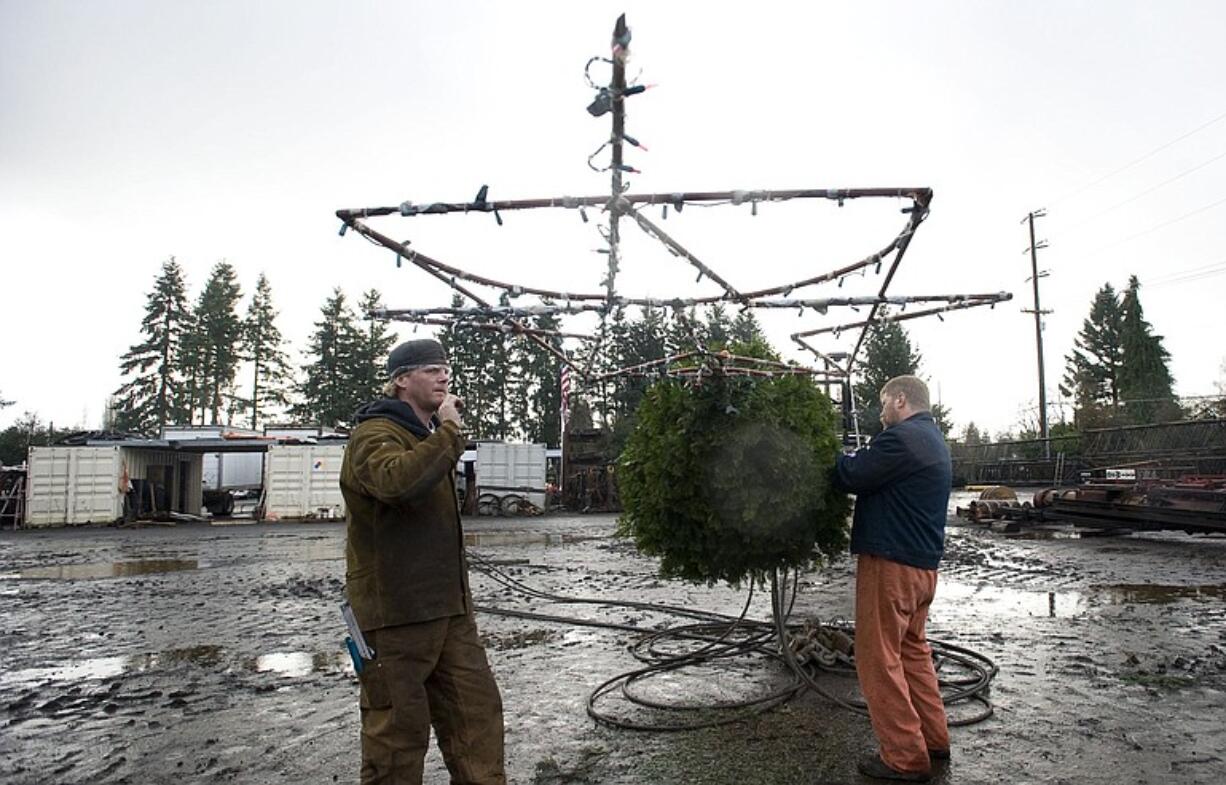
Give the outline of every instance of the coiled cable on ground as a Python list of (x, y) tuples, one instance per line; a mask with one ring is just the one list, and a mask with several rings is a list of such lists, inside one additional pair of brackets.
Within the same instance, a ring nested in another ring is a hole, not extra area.
[[(531, 598), (555, 604), (584, 604), (653, 612), (688, 619), (688, 623), (654, 629), (561, 615), (477, 605), (478, 612), (545, 622), (617, 630), (641, 636), (628, 649), (643, 665), (605, 680), (590, 692), (586, 704), (588, 716), (605, 725), (628, 730), (657, 731), (690, 730), (739, 722), (778, 707), (808, 689), (839, 706), (862, 715), (868, 714), (863, 700), (840, 695), (822, 683), (822, 676), (854, 679), (854, 628), (844, 621), (789, 623), (799, 591), (799, 571), (783, 570), (770, 575), (772, 620), (768, 622), (747, 618), (756, 587), (751, 582), (743, 608), (737, 616), (664, 603), (562, 595), (537, 589), (500, 570), (491, 560), (469, 550), (469, 558), (474, 568), (505, 588)], [(755, 657), (782, 662), (787, 668), (787, 679), (750, 697), (732, 700), (663, 700), (646, 696), (642, 686), (649, 680), (724, 661)], [(949, 642), (928, 638), (946, 706), (973, 701), (981, 708), (969, 717), (949, 717), (950, 726), (972, 725), (990, 717), (994, 711), (988, 696), (991, 682), (998, 670), (993, 661), (981, 653)], [(605, 707), (618, 696), (628, 705), (671, 717), (663, 722), (616, 715)]]

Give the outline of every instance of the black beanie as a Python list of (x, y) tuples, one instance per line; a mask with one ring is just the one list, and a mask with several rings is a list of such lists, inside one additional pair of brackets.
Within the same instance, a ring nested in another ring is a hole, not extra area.
[(395, 347), (389, 354), (387, 362), (387, 369), (389, 378), (393, 379), (405, 371), (417, 367), (428, 365), (444, 365), (448, 363), (445, 352), (441, 344), (433, 339), (419, 339), (405, 342)]

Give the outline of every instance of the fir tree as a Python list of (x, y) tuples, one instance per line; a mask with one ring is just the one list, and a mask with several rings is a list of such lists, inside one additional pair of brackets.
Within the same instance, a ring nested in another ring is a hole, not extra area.
[[(561, 405), (560, 384), (561, 363), (557, 357), (534, 341), (521, 337), (514, 345), (512, 353), (513, 381), (514, 388), (511, 407), (511, 416), (517, 427), (517, 432), (529, 441), (555, 445), (560, 444), (560, 409)], [(544, 331), (557, 331), (560, 327), (560, 321), (554, 313), (535, 316), (531, 321), (532, 328)], [(540, 336), (543, 341), (561, 352), (562, 344), (560, 337)], [(549, 305), (551, 301), (545, 300), (542, 304)]]
[[(477, 438), (506, 439), (511, 435), (512, 427), (509, 417), (510, 408), (507, 400), (512, 393), (511, 338), (508, 334), (500, 331), (468, 328), (468, 341), (476, 367), (472, 369), (474, 377), (469, 386), (477, 407), (473, 412), (466, 399), (466, 423), (470, 423)], [(506, 305), (508, 301), (504, 294), (501, 304)]]
[[(451, 367), (451, 391), (465, 401), (466, 421), (470, 430), (473, 420), (472, 413), (476, 404), (474, 395), (477, 364), (470, 339), (475, 331), (453, 322), (438, 331), (436, 338), (443, 347)], [(463, 306), (463, 298), (458, 294), (454, 294), (451, 303), (451, 308), (459, 308)]]
[(292, 371), (284, 346), (282, 335), (276, 323), (278, 313), (273, 304), (270, 285), (265, 275), (260, 273), (243, 325), (242, 348), (244, 358), (252, 363), (250, 396), (245, 402), (245, 408), (250, 414), (250, 427), (255, 430), (271, 409), (287, 407), (290, 403), (289, 387), (292, 381)]
[(953, 422), (952, 412), (950, 408), (939, 402), (932, 402), (930, 406), (930, 412), (936, 424), (944, 437), (948, 438), (949, 434), (952, 430)]
[(905, 329), (898, 322), (877, 322), (870, 330), (864, 345), (864, 357), (860, 367), (860, 382), (855, 385), (854, 392), (861, 434), (874, 435), (882, 431), (880, 397), (880, 392), (888, 380), (899, 375), (916, 375), (922, 357), (913, 347)]
[(148, 295), (141, 325), (142, 341), (132, 346), (120, 359), (120, 372), (127, 379), (115, 392), (115, 427), (119, 430), (148, 434), (156, 433), (167, 424), (184, 419), (189, 414), (181, 399), (182, 379), (178, 369), (179, 354), (189, 319), (184, 276), (181, 267), (172, 256), (165, 262)]
[(717, 303), (710, 306), (707, 312), (705, 324), (705, 337), (708, 348), (714, 350), (725, 349), (732, 341), (732, 335), (733, 325), (727, 314), (726, 310), (722, 304)]
[(765, 336), (755, 315), (750, 310), (746, 309), (740, 312), (733, 320), (730, 334), (731, 342), (741, 344), (752, 344), (758, 342), (765, 342)]
[(1123, 358), (1119, 374), (1119, 388), (1128, 418), (1134, 425), (1181, 419), (1183, 415), (1173, 391), (1173, 381), (1168, 364), (1170, 356), (1162, 344), (1162, 336), (1153, 334), (1152, 327), (1145, 319), (1139, 296), (1140, 283), (1136, 276), (1131, 276), (1128, 287), (1123, 296), (1122, 313), (1121, 345)]
[(355, 364), (354, 358), (360, 338), (354, 315), (347, 303), (343, 292), (338, 286), (321, 308), (320, 319), (314, 323), (314, 331), (308, 341), (307, 352), (308, 363), (303, 368), (303, 381), (299, 390), (300, 401), (293, 409), (294, 416), (300, 420), (330, 426), (349, 423), (353, 413), (364, 400), (355, 393), (355, 386), (351, 377)]
[(365, 315), (366, 327), (360, 334), (353, 359), (354, 365), (352, 378), (354, 386), (354, 395), (361, 400), (369, 400), (378, 396), (385, 380), (387, 355), (396, 343), (396, 336), (383, 320), (374, 318), (370, 314), (383, 308), (380, 293), (372, 288), (364, 294), (358, 306), (359, 312)]
[(1073, 398), (1075, 407), (1074, 420), (1079, 427), (1102, 427), (1118, 420), (1120, 400), (1120, 375), (1124, 357), (1122, 341), (1123, 313), (1115, 290), (1108, 282), (1096, 294), (1089, 313), (1075, 341), (1073, 350), (1066, 358), (1066, 370), (1060, 388), (1062, 394)]
[(241, 291), (233, 266), (222, 260), (216, 264), (199, 296), (193, 313), (192, 338), (187, 345), (196, 370), (195, 403), (200, 408), (201, 422), (222, 423), (222, 411), (229, 409), (241, 354), (241, 343), (243, 336), (243, 322), (237, 311)]
[(960, 441), (967, 446), (974, 446), (984, 443), (986, 440), (972, 420), (967, 424), (963, 430)]

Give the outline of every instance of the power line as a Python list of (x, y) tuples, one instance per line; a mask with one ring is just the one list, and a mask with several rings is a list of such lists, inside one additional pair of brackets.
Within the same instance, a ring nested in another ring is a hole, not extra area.
[(1213, 163), (1226, 157), (1225, 151), (1151, 187), (1144, 190), (1066, 228), (1064, 232), (1069, 233), (1123, 206), (1128, 204)]
[(1155, 148), (1147, 153), (1071, 192), (1065, 194), (1049, 203), (1054, 206), (1082, 193), (1115, 176), (1147, 160), (1162, 151), (1226, 119), (1226, 111), (1203, 124)]
[(1182, 221), (1220, 205), (1226, 202), (1226, 196), (1216, 201), (1183, 214), (1175, 218), (1165, 221), (1143, 230), (1102, 246), (1088, 253), (1085, 257), (1093, 257), (1104, 251), (1154, 232), (1158, 230)]
[(1214, 265), (1209, 265), (1202, 267), (1171, 274), (1145, 283), (1146, 287), (1150, 289), (1178, 283), (1188, 283), (1206, 278), (1213, 277), (1226, 273), (1226, 259)]

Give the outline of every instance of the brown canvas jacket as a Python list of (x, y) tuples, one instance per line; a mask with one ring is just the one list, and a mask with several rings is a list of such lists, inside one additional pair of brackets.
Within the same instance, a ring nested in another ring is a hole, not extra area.
[(421, 439), (390, 419), (378, 418), (364, 421), (351, 433), (341, 471), (340, 486), (348, 508), (346, 585), (348, 597), (360, 626), (366, 631), (468, 613), (471, 606), (462, 531), (452, 475), (464, 448), (464, 440), (456, 424), (445, 421), (432, 433)]

